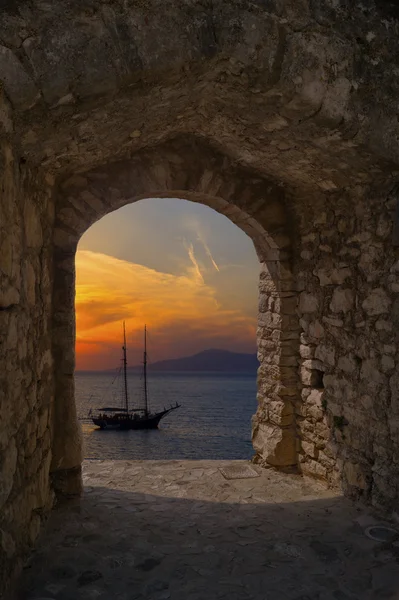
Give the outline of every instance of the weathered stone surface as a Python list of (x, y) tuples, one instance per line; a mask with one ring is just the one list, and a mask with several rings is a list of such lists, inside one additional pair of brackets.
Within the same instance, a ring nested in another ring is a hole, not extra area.
[(38, 100), (40, 93), (36, 86), (14, 53), (8, 47), (0, 46), (0, 79), (4, 84), (5, 90), (15, 108), (31, 108)]
[(315, 351), (314, 347), (309, 345), (301, 344), (300, 347), (300, 356), (305, 359), (310, 359), (314, 357)]
[(15, 543), (11, 535), (5, 531), (1, 530), (0, 531), (0, 542), (1, 548), (7, 557), (8, 559), (12, 559), (15, 553), (16, 548)]
[(307, 455), (313, 458), (316, 458), (316, 449), (314, 444), (304, 441), (302, 441), (301, 444), (302, 449), (306, 455)]
[(344, 466), (344, 470), (345, 476), (349, 485), (354, 486), (357, 488), (364, 489), (367, 487), (367, 484), (365, 476), (362, 470), (359, 465), (351, 463), (352, 462), (347, 461)]
[(302, 313), (312, 313), (317, 311), (318, 307), (318, 301), (317, 297), (307, 293), (306, 292), (302, 292), (299, 298), (299, 311)]
[(341, 356), (339, 359), (338, 364), (338, 368), (348, 373), (353, 373), (356, 369), (358, 365), (354, 357), (353, 356), (349, 354), (348, 356)]
[(301, 381), (303, 385), (307, 386), (316, 387), (320, 387), (321, 383), (321, 377), (319, 371), (311, 368), (306, 368), (308, 367), (302, 365), (300, 375), (301, 373)]
[(310, 323), (309, 326), (308, 332), (310, 338), (317, 341), (324, 337), (324, 329), (322, 325), (319, 320)]
[[(13, 150), (0, 134), (0, 157), (5, 147), (6, 163), (0, 161), (0, 186), (3, 193), (0, 205), (0, 235), (2, 256), (0, 267), (0, 400), (1, 407), (0, 430), (0, 595), (9, 577), (17, 575), (25, 557), (40, 529), (41, 515), (46, 516), (52, 504), (52, 496), (49, 486), (50, 433), (38, 429), (37, 407), (44, 409), (52, 400), (52, 372), (42, 368), (43, 357), (50, 351), (49, 323), (51, 319), (51, 288), (44, 283), (50, 276), (48, 259), (51, 245), (51, 222), (47, 208), (51, 191), (40, 173), (25, 172), (22, 163), (17, 169)], [(46, 240), (43, 235), (42, 220), (45, 224)], [(41, 202), (35, 203), (39, 194)]]
[(314, 273), (318, 278), (321, 286), (333, 285), (334, 284), (339, 285), (344, 283), (346, 279), (350, 278), (352, 272), (349, 267), (344, 267), (340, 268), (323, 268), (319, 270)]
[(390, 356), (384, 354), (381, 358), (381, 368), (384, 373), (386, 373), (392, 371), (395, 367), (395, 363), (394, 359)]
[(349, 311), (353, 307), (354, 299), (354, 294), (352, 290), (348, 288), (335, 288), (332, 299), (330, 305), (330, 310), (335, 313), (343, 312), (345, 313)]
[(387, 294), (385, 290), (381, 288), (375, 288), (371, 292), (362, 304), (362, 306), (366, 313), (371, 316), (383, 314), (388, 312), (391, 304), (391, 301)]
[(324, 316), (322, 320), (325, 323), (333, 327), (343, 327), (344, 324), (342, 320), (337, 318), (329, 317)]
[(320, 344), (316, 347), (315, 354), (315, 358), (330, 366), (334, 366), (335, 362), (335, 347), (331, 345)]
[(16, 470), (18, 453), (17, 450), (15, 438), (11, 438), (7, 449), (2, 451), (2, 460), (0, 468), (0, 505), (3, 507), (9, 496), (14, 483), (14, 475)]
[[(323, 465), (310, 458), (300, 463), (311, 478), (285, 474), (252, 466), (260, 475), (249, 480), (225, 480), (219, 469), (243, 470), (250, 465), (242, 461), (94, 461), (85, 461), (82, 469), (86, 492), (78, 505), (59, 507), (52, 515), (30, 563), (18, 582), (18, 595), (22, 598), (99, 598), (103, 597), (152, 599), (183, 598), (227, 598), (246, 599), (265, 598), (265, 585), (275, 598), (348, 598), (348, 587), (354, 597), (395, 597), (399, 581), (394, 542), (386, 544), (372, 540), (365, 535), (368, 527), (379, 524), (397, 529), (397, 525), (375, 517), (361, 505), (348, 501), (339, 491), (327, 490), (314, 476), (323, 477)], [(321, 451), (322, 460), (328, 464), (329, 457)], [(238, 573), (231, 565), (239, 565)]]
[(319, 479), (326, 479), (327, 469), (323, 465), (318, 462), (314, 460), (308, 460), (300, 465), (300, 469), (302, 474)]
[[(259, 407), (254, 422), (254, 445), (260, 463), (305, 471), (387, 510), (397, 505), (399, 480), (397, 342), (399, 274), (395, 212), (398, 201), (399, 130), (397, 112), (398, 15), (388, 3), (349, 4), (333, 2), (240, 3), (221, 0), (213, 4), (151, 0), (142, 3), (32, 2), (5, 3), (0, 20), (0, 183), (0, 351), (1, 449), (10, 449), (15, 439), (17, 458), (8, 457), (4, 478), (12, 489), (0, 509), (2, 531), (10, 532), (16, 551), (11, 561), (12, 542), (4, 538), (8, 553), (0, 569), (13, 575), (39, 529), (38, 513), (45, 515), (51, 505), (54, 489), (65, 495), (79, 492), (81, 449), (71, 382), (74, 368), (74, 255), (80, 235), (96, 220), (127, 203), (148, 197), (176, 196), (206, 204), (222, 213), (251, 237), (261, 264), (258, 341), (260, 361), (258, 388)], [(310, 454), (301, 453), (301, 442), (307, 443)]]
[(283, 467), (288, 466), (292, 466), (296, 461), (296, 454), (295, 441), (290, 429), (285, 429), (275, 425), (264, 423), (255, 422), (253, 425), (253, 432), (252, 439), (255, 451), (267, 465)]

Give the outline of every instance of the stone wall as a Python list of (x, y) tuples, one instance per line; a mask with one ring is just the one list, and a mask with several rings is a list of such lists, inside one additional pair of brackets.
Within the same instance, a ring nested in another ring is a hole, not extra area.
[[(286, 467), (293, 464), (294, 454), (300, 472), (327, 482), (356, 498), (361, 498), (384, 510), (396, 510), (399, 493), (398, 422), (399, 406), (398, 383), (398, 268), (399, 250), (394, 241), (393, 232), (398, 195), (395, 186), (383, 185), (377, 189), (359, 186), (350, 193), (326, 192), (318, 196), (291, 199), (297, 225), (298, 243), (293, 249), (293, 278), (288, 272), (283, 294), (276, 293), (267, 266), (262, 270), (260, 284), (259, 323), (258, 342), (261, 365), (259, 372), (259, 409), (254, 421), (254, 443), (258, 462)], [(285, 339), (285, 346), (281, 347), (283, 371), (292, 383), (282, 392), (286, 400), (284, 409), (277, 411), (273, 390), (282, 383), (270, 377), (276, 357), (276, 338)], [(282, 294), (291, 300), (287, 316), (277, 309)], [(276, 462), (263, 452), (271, 446), (279, 450), (283, 460)], [(301, 390), (298, 396), (297, 372)], [(298, 315), (298, 322), (293, 317), (293, 311)]]
[(58, 2), (4, 0), (0, 26), (0, 79), (18, 115), (18, 129), (23, 154), (31, 163), (65, 175), (122, 159), (146, 145), (155, 145), (177, 133), (193, 133), (210, 139), (240, 160), (294, 187), (315, 186), (326, 190), (374, 178), (383, 170), (382, 160), (399, 161), (399, 126), (396, 116), (398, 31), (397, 11), (390, 1), (304, 0), (255, 0), (249, 4), (238, 0), (181, 0), (143, 0), (139, 3), (85, 0)]
[(342, 483), (346, 492), (356, 496), (360, 495), (377, 507), (396, 509), (399, 493), (399, 463), (398, 426), (399, 406), (398, 383), (398, 267), (399, 251), (394, 243), (393, 234), (397, 197), (392, 188), (382, 186), (378, 189), (357, 188), (352, 196), (333, 193), (301, 215), (301, 243), (298, 249), (297, 280), (299, 291), (299, 311), (301, 330), (300, 351), (301, 359), (302, 402), (296, 408), (298, 437), (301, 441), (299, 464), (303, 473), (325, 479), (331, 484)]
[(12, 113), (7, 101), (0, 97), (0, 189), (1, 193), (0, 214), (0, 469), (0, 593), (21, 567), (23, 559), (31, 548), (39, 532), (41, 521), (51, 508), (53, 496), (50, 488), (49, 475), (51, 455), (51, 439), (50, 430), (52, 403), (51, 308), (51, 263), (52, 259), (51, 236), (53, 206), (51, 193), (45, 180), (20, 161), (12, 142)]

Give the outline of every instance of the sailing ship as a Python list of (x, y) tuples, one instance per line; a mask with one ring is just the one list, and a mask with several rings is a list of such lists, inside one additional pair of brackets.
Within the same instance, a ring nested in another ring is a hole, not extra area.
[(118, 429), (123, 430), (154, 429), (158, 428), (159, 422), (167, 415), (181, 406), (177, 403), (159, 412), (154, 413), (150, 412), (149, 408), (147, 378), (147, 329), (145, 325), (144, 330), (144, 352), (143, 369), (144, 391), (144, 407), (130, 408), (127, 381), (127, 352), (125, 322), (123, 322), (123, 344), (122, 348), (123, 354), (123, 407), (104, 407), (96, 409), (94, 416), (90, 410), (89, 414), (94, 424), (101, 429)]

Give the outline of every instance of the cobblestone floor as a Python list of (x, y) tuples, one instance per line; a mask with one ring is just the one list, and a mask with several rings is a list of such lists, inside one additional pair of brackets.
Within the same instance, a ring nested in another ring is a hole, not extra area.
[(259, 470), (259, 478), (226, 480), (219, 468), (250, 466), (242, 461), (94, 461), (84, 463), (85, 494), (81, 500), (55, 510), (21, 579), (18, 600), (36, 599), (73, 600), (87, 599), (152, 600), (348, 600), (399, 599), (399, 543), (394, 539), (387, 542), (375, 542), (366, 535), (367, 528), (377, 523), (364, 509), (335, 494), (297, 476)]

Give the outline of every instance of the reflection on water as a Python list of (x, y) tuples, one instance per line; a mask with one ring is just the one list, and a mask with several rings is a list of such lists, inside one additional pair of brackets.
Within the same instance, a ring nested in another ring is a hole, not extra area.
[[(254, 454), (250, 439), (252, 415), (256, 412), (256, 378), (254, 374), (240, 375), (204, 373), (173, 373), (153, 374), (149, 383), (150, 408), (155, 411), (177, 401), (183, 405), (161, 421), (159, 430), (128, 431), (98, 431), (87, 418), (88, 409), (108, 405), (120, 405), (120, 393), (118, 389), (114, 390), (117, 384), (111, 385), (113, 376), (107, 373), (81, 373), (75, 375), (77, 411), (82, 425), (85, 453), (85, 458), (101, 459), (249, 459)], [(140, 404), (142, 382), (138, 374), (129, 374), (129, 387), (130, 397)]]

